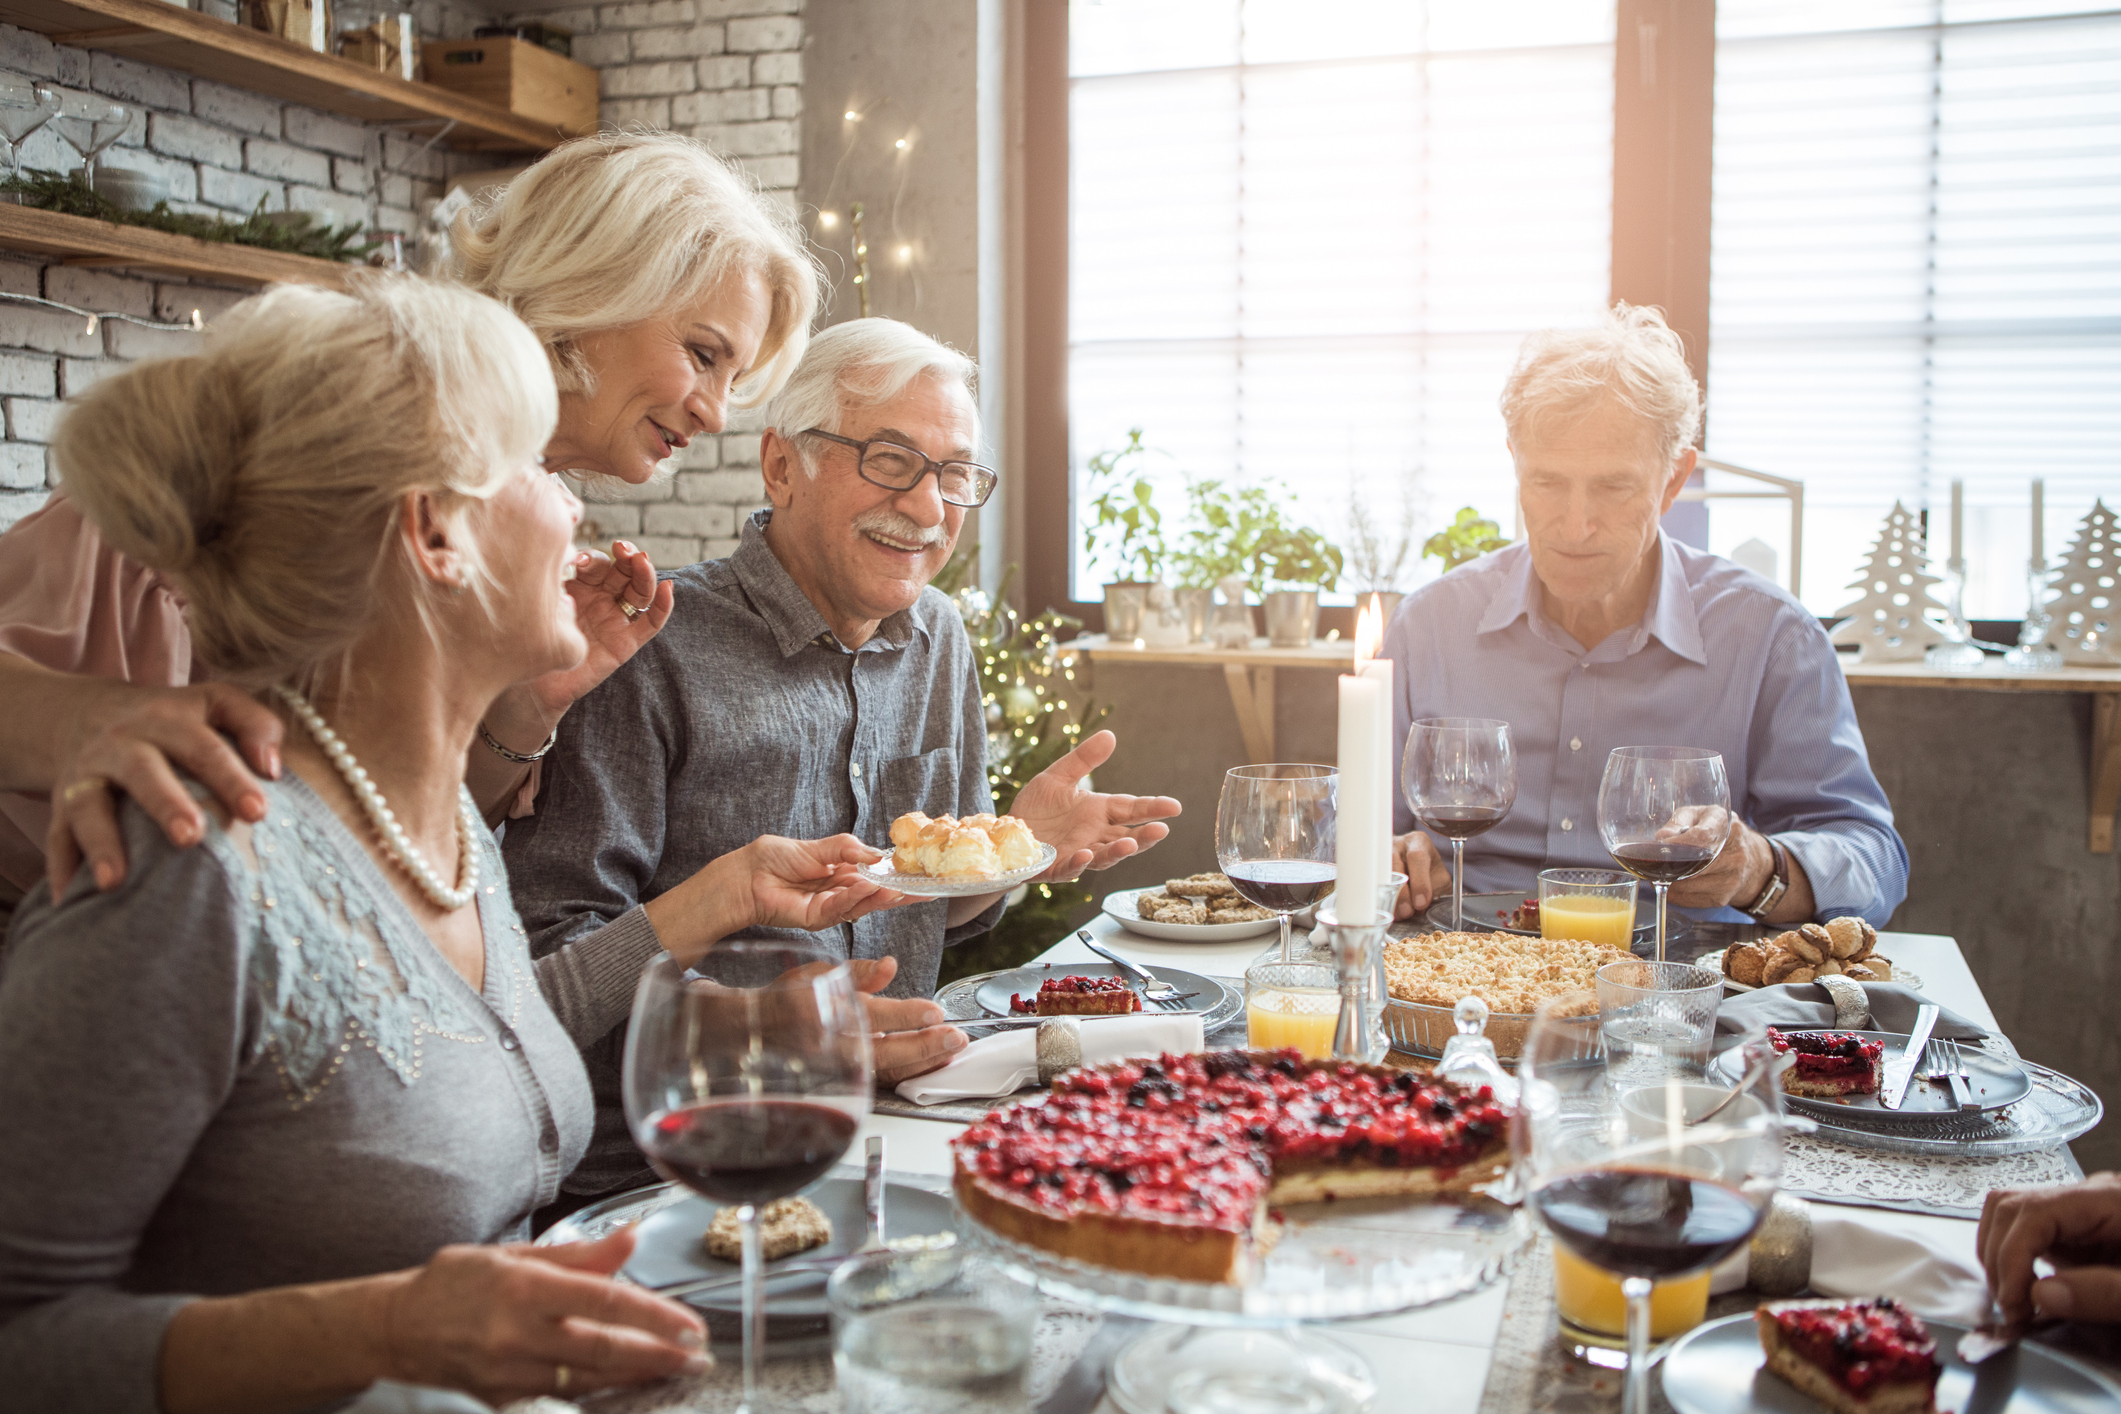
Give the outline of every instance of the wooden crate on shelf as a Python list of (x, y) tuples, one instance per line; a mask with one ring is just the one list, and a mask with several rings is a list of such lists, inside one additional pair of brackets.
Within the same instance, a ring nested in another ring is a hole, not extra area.
[(553, 126), (570, 135), (592, 135), (598, 128), (598, 71), (535, 44), (511, 36), (480, 39), (424, 42), (421, 48), (422, 69), (426, 83), (505, 108), (516, 115)]

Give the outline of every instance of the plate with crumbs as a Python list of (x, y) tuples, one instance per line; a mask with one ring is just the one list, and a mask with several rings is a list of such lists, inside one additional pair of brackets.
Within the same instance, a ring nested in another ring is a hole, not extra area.
[(861, 870), (863, 875), (882, 887), (915, 897), (932, 898), (970, 897), (1006, 891), (1028, 882), (1051, 867), (1058, 855), (1054, 846), (1041, 843), (1039, 857), (1032, 865), (1002, 873), (974, 876), (935, 876), (902, 872), (895, 867), (896, 854), (887, 854), (884, 859)]
[[(973, 993), (977, 1004), (990, 1017), (1009, 1017), (1011, 994), (1033, 997), (1047, 980), (1075, 976), (1120, 979), (1139, 994), (1142, 986), (1113, 964), (1085, 962), (1029, 966), (992, 974), (981, 980)], [(1228, 1000), (1225, 988), (1214, 979), (1158, 964), (1153, 970), (1158, 981), (1176, 988), (1180, 994), (1191, 994), (1179, 1009), (1168, 1009), (1143, 1001), (1140, 1015), (1174, 1015), (1189, 1012), (1211, 1014)], [(1097, 1020), (1097, 1015), (1087, 1015), (1082, 1020)]]
[[(1900, 1110), (1886, 1109), (1878, 1092), (1829, 1098), (1783, 1094), (1784, 1103), (1791, 1109), (1829, 1121), (1857, 1121), (1883, 1125), (1959, 1121), (1962, 1117), (1943, 1078), (1927, 1082), (1918, 1074), (1910, 1083)], [(2025, 1069), (2009, 1059), (1971, 1042), (1961, 1042), (1957, 1048), (1967, 1071), (1969, 1088), (1980, 1112), (2000, 1110), (2027, 1098), (2034, 1084)], [(1845, 1035), (1882, 1044), (1881, 1066), (1890, 1067), (1903, 1053), (1908, 1036), (1902, 1032), (1844, 1031), (1832, 1028), (1776, 1028), (1785, 1035)], [(1727, 1086), (1736, 1085), (1744, 1062), (1742, 1048), (1732, 1047), (1710, 1061), (1710, 1079)]]
[(1109, 894), (1103, 899), (1102, 911), (1131, 932), (1160, 940), (1186, 942), (1230, 942), (1276, 932), (1279, 926), (1277, 917), (1242, 922), (1189, 924), (1142, 918), (1136, 903), (1143, 895), (1164, 893), (1165, 885), (1156, 887), (1119, 891)]

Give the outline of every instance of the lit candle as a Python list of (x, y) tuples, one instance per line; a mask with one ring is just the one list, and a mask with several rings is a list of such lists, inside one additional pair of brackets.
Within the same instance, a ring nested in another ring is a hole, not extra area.
[(1381, 599), (1375, 595), (1358, 612), (1355, 636), (1354, 663), (1356, 676), (1379, 682), (1384, 705), (1376, 715), (1378, 769), (1381, 773), (1374, 799), (1378, 854), (1378, 882), (1383, 882), (1392, 873), (1393, 756), (1391, 736), (1393, 716), (1394, 666), (1390, 659), (1380, 656), (1384, 627)]
[(2044, 567), (2044, 545), (2043, 532), (2044, 510), (2044, 479), (2036, 478), (2031, 481), (2031, 563), (2035, 568)]
[(1382, 683), (1370, 676), (1342, 675), (1338, 680), (1338, 780), (1335, 911), (1342, 923), (1364, 925), (1377, 923), (1377, 894), (1380, 881), (1377, 801), (1383, 779), (1378, 718), (1390, 715)]
[(1955, 479), (1951, 482), (1950, 503), (1950, 547), (1948, 567), (1957, 571), (1963, 564), (1962, 524), (1963, 520), (1963, 480)]

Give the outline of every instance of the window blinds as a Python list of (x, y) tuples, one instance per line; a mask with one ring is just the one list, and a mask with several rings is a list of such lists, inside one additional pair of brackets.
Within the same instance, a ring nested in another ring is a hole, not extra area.
[[(2025, 610), (2029, 478), (2046, 478), (2046, 555), (2056, 558), (2096, 496), (2121, 490), (2121, 14), (2026, 0), (1718, 0), (1707, 450), (1711, 456), (1806, 482), (1805, 600), (1824, 614), (1853, 597), (1846, 586), (1895, 500), (1932, 511), (1931, 553), (1943, 561), (1951, 480), (1965, 480), (1969, 615), (2013, 619)], [(1724, 552), (1751, 535), (1781, 547), (1778, 506), (1713, 502), (1711, 546)]]
[[(1609, 280), (1613, 8), (1580, 0), (1521, 0), (1478, 6), (1388, 0), (1078, 0), (1071, 7), (1070, 439), (1079, 524), (1087, 459), (1144, 428), (1168, 519), (1179, 516), (1184, 475), (1283, 483), (1299, 495), (1299, 516), (1340, 541), (1354, 501), (1395, 533), (1405, 507), (1423, 536), (1468, 503), (1511, 528), (1513, 485), (1496, 399), (1519, 340), (1536, 328), (1590, 320), (1604, 304)], [(1111, 567), (1090, 562), (1077, 535), (1073, 547), (1075, 596), (1094, 600)]]

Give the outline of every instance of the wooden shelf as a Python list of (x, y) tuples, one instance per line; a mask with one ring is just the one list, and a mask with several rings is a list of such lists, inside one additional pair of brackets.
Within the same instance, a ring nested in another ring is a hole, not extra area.
[(353, 266), (322, 259), (230, 243), (203, 241), (195, 238), (21, 206), (0, 204), (0, 247), (57, 257), (62, 264), (136, 267), (249, 284), (293, 282), (339, 287)]
[(180, 71), (285, 101), (342, 114), (362, 121), (401, 123), (417, 131), (436, 132), (453, 123), (446, 138), (453, 146), (488, 150), (545, 151), (572, 135), (493, 105), (422, 83), (412, 82), (274, 36), (177, 7), (163, 0), (0, 0), (0, 21), (42, 34), (62, 45), (107, 52)]
[(1919, 660), (1869, 665), (1841, 656), (1845, 676), (1852, 685), (1943, 688), (2009, 692), (2060, 692), (2121, 693), (2121, 667), (2068, 666), (2053, 672), (2023, 673), (2006, 670), (1993, 655), (1981, 669), (1968, 671), (1934, 669)]
[(1128, 642), (1115, 643), (1104, 635), (1087, 635), (1060, 646), (1062, 653), (1078, 652), (1101, 664), (1132, 664), (1221, 668), (1250, 762), (1257, 764), (1276, 762), (1275, 681), (1277, 668), (1350, 670), (1354, 661), (1351, 641), (1314, 639), (1308, 647), (1274, 647), (1267, 638), (1257, 638), (1245, 649), (1220, 648), (1205, 643), (1155, 649)]

